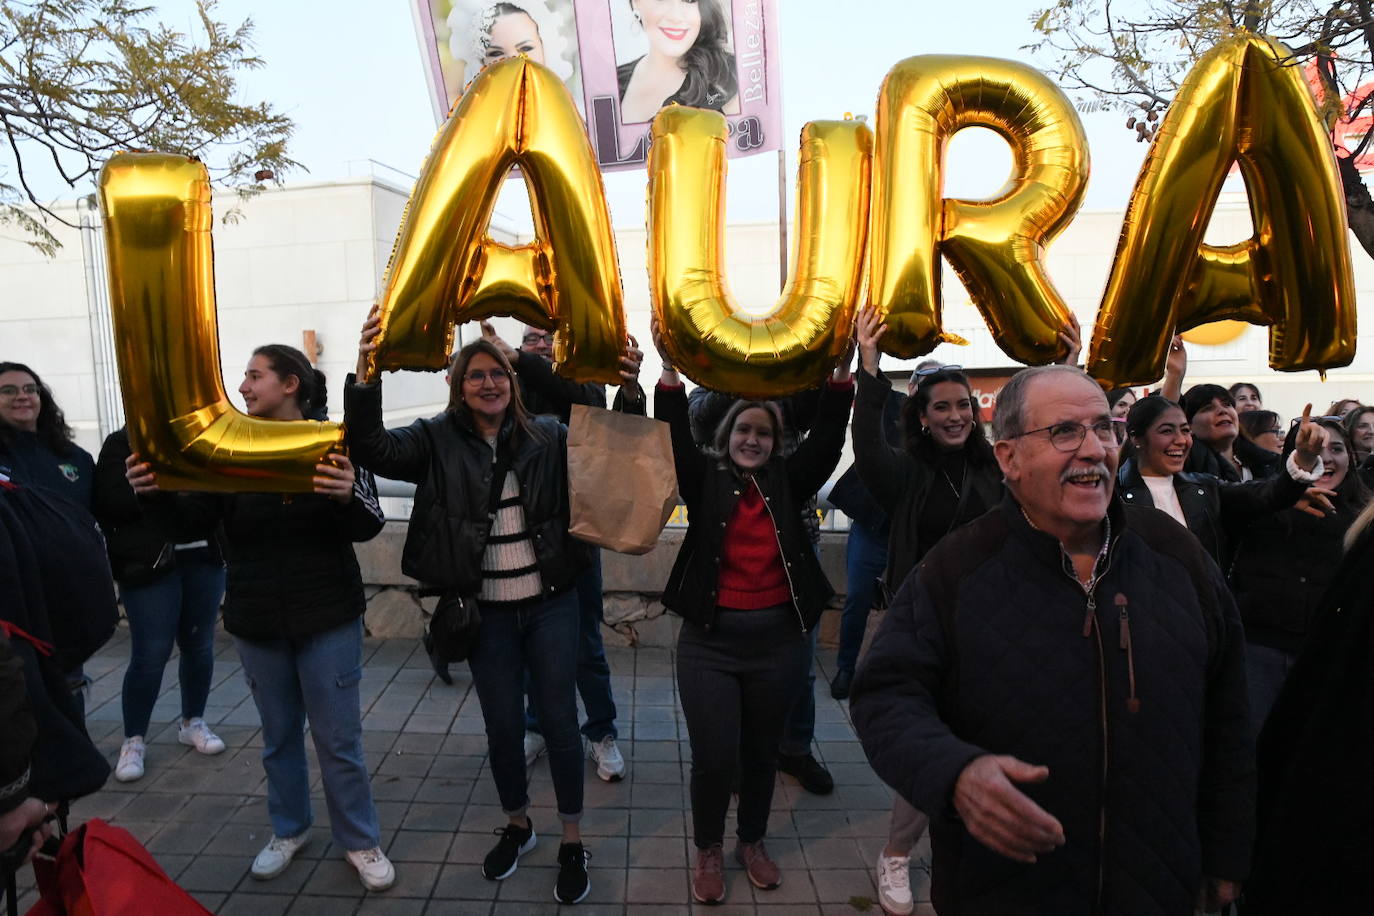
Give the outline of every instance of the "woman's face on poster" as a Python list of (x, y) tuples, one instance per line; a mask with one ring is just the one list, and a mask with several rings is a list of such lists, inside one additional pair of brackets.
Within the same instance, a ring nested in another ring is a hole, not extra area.
[(696, 0), (632, 0), (632, 6), (645, 33), (652, 53), (676, 59), (682, 57), (695, 43), (701, 31), (701, 13)]
[(485, 43), (484, 64), (490, 64), (502, 59), (524, 54), (538, 64), (545, 65), (544, 48), (537, 25), (529, 15), (523, 12), (499, 15), (493, 23)]

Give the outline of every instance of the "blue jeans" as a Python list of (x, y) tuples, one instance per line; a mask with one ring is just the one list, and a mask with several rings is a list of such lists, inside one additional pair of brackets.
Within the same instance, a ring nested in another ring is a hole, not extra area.
[(160, 691), (164, 670), (175, 642), (181, 652), (178, 664), (182, 719), (203, 716), (213, 675), (215, 624), (226, 582), (223, 564), (192, 555), (200, 551), (179, 551), (175, 566), (155, 581), (141, 586), (121, 586), (121, 596), (130, 627), (131, 647), (121, 697), (125, 737), (146, 736), (153, 706)]
[(876, 588), (876, 581), (886, 566), (887, 540), (856, 521), (852, 521), (847, 541), (846, 558), (848, 590), (842, 612), (839, 646), (836, 667), (853, 675), (856, 666)]
[(1279, 695), (1298, 653), (1248, 642), (1245, 648), (1245, 655), (1250, 712), (1253, 738), (1257, 738), (1262, 727)]
[(319, 762), (334, 841), (347, 852), (379, 846), (379, 825), (363, 751), (359, 683), (361, 678), (362, 622), (360, 618), (323, 632), (300, 638), (259, 641), (237, 638), (240, 659), (261, 718), (264, 745), (262, 757), (268, 780), (269, 814), (276, 837), (296, 837), (311, 826), (310, 779), (304, 743), (304, 727), (308, 719)]
[[(576, 585), (579, 614), (579, 636), (576, 681), (587, 717), (580, 733), (592, 742), (599, 742), (608, 736), (614, 739), (619, 736), (615, 724), (617, 712), (611, 689), (611, 673), (605, 654), (600, 627), (603, 617), (603, 585), (600, 550), (594, 547), (594, 562), (579, 578)], [(526, 703), (525, 726), (527, 731), (540, 732), (527, 671), (525, 678)]]
[(479, 633), (468, 661), (487, 731), (490, 766), (504, 812), (509, 816), (523, 816), (529, 803), (524, 749), (523, 683), (525, 670), (529, 672), (532, 697), (547, 746), (559, 817), (566, 822), (579, 821), (583, 805), (583, 756), (577, 721), (576, 695), (579, 615), (576, 591), (570, 590), (547, 600), (527, 603), (512, 609), (483, 607)]

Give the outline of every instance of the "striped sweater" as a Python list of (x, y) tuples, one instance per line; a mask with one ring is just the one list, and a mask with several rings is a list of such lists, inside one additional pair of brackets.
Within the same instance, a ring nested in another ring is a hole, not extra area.
[(526, 525), (517, 475), (512, 470), (505, 475), (501, 497), (486, 544), (482, 562), (482, 586), (478, 599), (484, 603), (516, 603), (538, 598), (542, 592), (542, 584), (532, 543)]

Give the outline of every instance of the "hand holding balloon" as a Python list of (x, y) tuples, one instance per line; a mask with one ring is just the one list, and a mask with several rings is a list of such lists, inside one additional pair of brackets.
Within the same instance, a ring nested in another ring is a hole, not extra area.
[(369, 376), (369, 354), (373, 353), (378, 347), (376, 339), (381, 332), (381, 320), (378, 306), (374, 304), (369, 312), (361, 331), (356, 370), (356, 377), (359, 382), (364, 382), (373, 380)]
[(313, 479), (315, 493), (322, 494), (339, 503), (346, 504), (352, 499), (354, 482), (356, 476), (353, 465), (347, 456), (339, 453), (329, 453), (327, 463), (316, 464), (316, 474)]
[(638, 387), (638, 378), (641, 368), (644, 354), (633, 335), (628, 335), (626, 347), (621, 357), (619, 373), (622, 380), (622, 387)]
[(1082, 349), (1081, 332), (1081, 326), (1076, 316), (1071, 311), (1064, 326), (1058, 333), (1058, 339), (1064, 346), (1066, 350), (1065, 355), (1055, 362), (1061, 365), (1076, 366)]
[(672, 386), (680, 385), (680, 378), (667, 353), (666, 346), (663, 339), (661, 328), (656, 315), (652, 315), (651, 320), (651, 335), (654, 346), (660, 357), (663, 370), (660, 379), (661, 384)]
[(126, 478), (136, 495), (144, 496), (159, 492), (156, 476), (149, 463), (141, 461), (140, 456), (136, 452), (131, 454), (125, 459), (126, 471)]
[(479, 324), (483, 338), (497, 347), (513, 365), (518, 361), (519, 351), (507, 343), (497, 332), (489, 320), (483, 319)]
[(855, 339), (860, 356), (861, 366), (869, 375), (877, 377), (879, 362), (879, 343), (888, 328), (876, 309), (868, 305), (857, 315)]

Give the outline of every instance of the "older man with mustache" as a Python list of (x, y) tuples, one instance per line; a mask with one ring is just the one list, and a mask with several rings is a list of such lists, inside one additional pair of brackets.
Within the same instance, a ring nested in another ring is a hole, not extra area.
[(850, 711), (870, 761), (882, 779), (932, 818), (933, 902), (941, 916), (981, 914), (1191, 914), (1196, 906), (1213, 910), (1235, 899), (1248, 866), (1253, 830), (1254, 766), (1248, 725), (1241, 623), (1219, 570), (1192, 536), (1157, 509), (1127, 509), (1112, 495), (1118, 459), (1111, 417), (1102, 389), (1075, 368), (1051, 365), (1021, 371), (1000, 393), (993, 420), (996, 454), (1009, 491), (1000, 506), (944, 538), (903, 586), (854, 682)]

